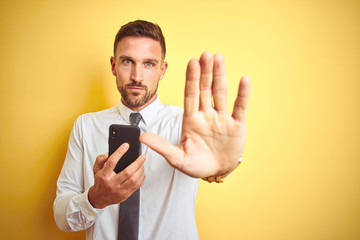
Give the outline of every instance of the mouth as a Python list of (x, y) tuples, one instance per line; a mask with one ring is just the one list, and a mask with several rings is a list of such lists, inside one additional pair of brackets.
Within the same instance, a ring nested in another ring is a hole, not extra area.
[(141, 94), (147, 90), (146, 86), (144, 86), (140, 84), (128, 84), (127, 86), (126, 84), (126, 88), (129, 94), (136, 96), (140, 95)]
[(144, 87), (132, 86), (128, 86), (127, 89), (129, 89), (131, 91), (136, 92), (140, 92), (146, 89), (142, 88)]
[(146, 90), (146, 86), (144, 86), (140, 83), (129, 83), (131, 84), (127, 84), (126, 87), (128, 89), (135, 91), (139, 91)]

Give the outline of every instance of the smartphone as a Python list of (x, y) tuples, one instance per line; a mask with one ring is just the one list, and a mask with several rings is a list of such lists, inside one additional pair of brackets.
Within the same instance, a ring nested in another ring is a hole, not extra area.
[(121, 158), (114, 169), (114, 172), (118, 173), (125, 169), (128, 166), (139, 157), (140, 153), (140, 140), (139, 142), (140, 131), (139, 127), (135, 126), (126, 125), (112, 124), (109, 128), (109, 137), (108, 141), (109, 145), (109, 156), (114, 153), (119, 146), (126, 142), (129, 144), (129, 149)]

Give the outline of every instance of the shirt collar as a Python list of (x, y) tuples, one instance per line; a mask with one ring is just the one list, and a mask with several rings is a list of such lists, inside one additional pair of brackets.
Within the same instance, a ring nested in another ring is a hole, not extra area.
[[(146, 125), (150, 124), (152, 120), (157, 114), (161, 107), (161, 104), (159, 96), (157, 96), (157, 97), (154, 102), (153, 102), (139, 112), (142, 116), (142, 120), (145, 124)], [(122, 101), (120, 101), (119, 109), (120, 113), (120, 114), (125, 121), (130, 124), (129, 119), (130, 114), (134, 112), (134, 111), (124, 105)]]

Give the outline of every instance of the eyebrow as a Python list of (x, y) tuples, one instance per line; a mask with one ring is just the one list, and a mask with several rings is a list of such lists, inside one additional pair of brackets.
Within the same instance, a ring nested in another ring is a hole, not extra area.
[[(145, 61), (143, 62), (153, 62), (157, 64), (158, 62), (159, 64), (159, 60), (152, 58), (147, 58), (143, 60)], [(133, 58), (129, 56), (123, 55), (119, 56), (119, 58), (120, 60), (127, 59), (133, 60)]]

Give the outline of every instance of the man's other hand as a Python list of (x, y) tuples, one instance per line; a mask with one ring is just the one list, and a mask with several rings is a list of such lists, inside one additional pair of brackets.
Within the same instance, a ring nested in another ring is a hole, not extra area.
[(153, 133), (145, 133), (140, 136), (140, 141), (165, 157), (172, 166), (190, 176), (200, 178), (221, 175), (234, 169), (243, 153), (245, 145), (247, 132), (246, 128), (245, 117), (250, 90), (250, 81), (248, 77), (243, 76), (239, 84), (238, 93), (234, 103), (233, 112), (231, 116), (227, 113), (227, 86), (226, 82), (224, 56), (217, 54), (213, 56), (209, 53), (205, 52), (201, 56), (200, 60), (192, 59), (189, 61), (186, 73), (186, 78), (184, 108), (184, 112), (181, 141), (178, 146), (174, 146), (165, 139)]

